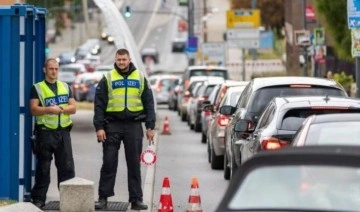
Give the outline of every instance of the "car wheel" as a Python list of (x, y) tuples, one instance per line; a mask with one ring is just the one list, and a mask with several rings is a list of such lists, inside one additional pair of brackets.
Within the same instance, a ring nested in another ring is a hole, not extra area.
[(237, 166), (234, 158), (231, 158), (230, 169), (230, 180), (232, 178), (235, 173), (237, 169)]
[(203, 133), (202, 132), (201, 143), (206, 143), (207, 139), (207, 136)]
[(216, 169), (218, 170), (223, 168), (223, 164), (224, 156), (220, 155), (221, 156), (216, 156), (215, 151), (214, 153), (214, 149), (212, 149), (211, 152), (211, 167), (212, 169)]
[(186, 114), (185, 114), (181, 111), (180, 110), (181, 121), (185, 121), (184, 122), (188, 120), (185, 118), (187, 118)]
[(211, 155), (210, 151), (211, 151), (210, 147), (210, 143), (208, 140), (207, 144), (207, 148), (208, 158), (208, 162), (211, 163)]
[(195, 132), (201, 132), (202, 130), (201, 122), (200, 124), (196, 119), (195, 121), (195, 127), (194, 128)]
[(226, 153), (225, 151), (224, 158), (224, 166), (223, 164), (224, 168), (224, 179), (226, 180), (230, 180), (230, 176), (231, 172), (230, 174), (230, 169), (228, 165), (228, 161), (227, 158)]

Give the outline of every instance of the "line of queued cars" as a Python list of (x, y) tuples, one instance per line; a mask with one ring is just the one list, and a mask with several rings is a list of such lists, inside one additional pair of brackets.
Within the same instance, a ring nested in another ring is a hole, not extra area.
[(74, 98), (78, 101), (87, 101), (91, 102), (94, 101), (95, 89), (102, 76), (113, 68), (113, 65), (103, 65), (100, 59), (101, 47), (101, 43), (99, 39), (88, 39), (84, 44), (80, 46), (73, 52), (69, 51), (61, 53), (56, 59), (59, 63), (60, 67), (59, 74), (59, 80), (63, 81), (69, 84), (73, 92)]
[[(223, 169), (224, 178), (231, 182), (216, 211), (358, 211), (360, 207), (360, 149), (359, 144), (360, 130), (357, 130), (360, 120), (360, 99), (350, 98), (342, 86), (334, 80), (322, 78), (288, 76), (255, 78), (249, 81), (238, 81), (230, 80), (225, 67), (189, 66), (181, 76), (175, 79), (169, 89), (168, 109), (177, 111), (181, 120), (187, 123), (191, 129), (202, 134), (199, 140), (207, 145), (208, 160), (212, 169)], [(337, 183), (346, 188), (338, 188)], [(336, 188), (343, 196), (339, 197)]]

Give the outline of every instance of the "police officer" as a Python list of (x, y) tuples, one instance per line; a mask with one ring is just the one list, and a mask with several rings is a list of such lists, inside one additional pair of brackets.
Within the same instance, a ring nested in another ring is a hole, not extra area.
[(37, 160), (35, 180), (35, 184), (31, 192), (32, 203), (41, 208), (45, 205), (46, 195), (50, 182), (50, 169), (53, 154), (55, 158), (55, 164), (57, 168), (58, 184), (74, 177), (75, 175), (70, 134), (72, 123), (70, 115), (76, 113), (76, 105), (71, 90), (67, 84), (58, 80), (59, 64), (55, 59), (51, 58), (45, 61), (45, 64), (43, 69), (46, 79), (33, 85), (31, 92), (30, 107), (31, 113), (36, 119), (35, 132), (37, 145), (35, 150)]
[(126, 49), (118, 49), (115, 55), (115, 61), (114, 68), (101, 79), (97, 87), (95, 96), (94, 121), (98, 142), (102, 142), (103, 150), (103, 164), (101, 169), (99, 187), (98, 191), (99, 197), (99, 201), (96, 205), (96, 209), (103, 209), (107, 207), (107, 198), (113, 196), (118, 163), (118, 152), (122, 141), (124, 145), (128, 174), (128, 184), (129, 200), (132, 210), (145, 210), (149, 207), (143, 203), (143, 195), (141, 186), (140, 155), (142, 151), (142, 146), (143, 132), (141, 122), (145, 120), (146, 135), (150, 145), (153, 141), (155, 122), (154, 102), (152, 92), (145, 77), (143, 76), (142, 72), (136, 69), (130, 58), (129, 53)]

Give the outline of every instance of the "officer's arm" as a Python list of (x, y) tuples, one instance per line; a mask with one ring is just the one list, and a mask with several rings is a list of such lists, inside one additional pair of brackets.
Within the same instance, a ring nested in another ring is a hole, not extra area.
[(45, 115), (46, 114), (51, 114), (51, 109), (48, 107), (42, 107), (40, 103), (39, 97), (34, 86), (33, 86), (31, 90), (30, 105), (30, 111), (33, 116)]
[(141, 97), (144, 108), (145, 113), (146, 111), (146, 116), (145, 125), (146, 129), (154, 129), (155, 127), (156, 116), (155, 113), (154, 104), (153, 93), (151, 89), (147, 80), (146, 78), (144, 81), (144, 90)]
[(76, 102), (73, 96), (72, 91), (69, 87), (69, 97), (68, 106), (64, 107), (62, 112), (66, 114), (75, 114), (76, 112)]
[(104, 129), (105, 119), (105, 112), (107, 107), (108, 97), (108, 93), (107, 82), (105, 76), (99, 81), (97, 88), (96, 88), (94, 104), (94, 116), (93, 121), (96, 131), (101, 130), (99, 129)]

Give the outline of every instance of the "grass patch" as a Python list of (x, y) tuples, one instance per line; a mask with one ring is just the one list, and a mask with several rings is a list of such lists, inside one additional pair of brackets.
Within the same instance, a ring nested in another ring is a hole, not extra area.
[(0, 207), (12, 204), (16, 203), (16, 201), (14, 200), (0, 200)]
[(89, 102), (83, 101), (85, 102), (76, 102), (77, 109), (88, 110), (93, 110), (94, 108), (94, 104), (93, 102)]

